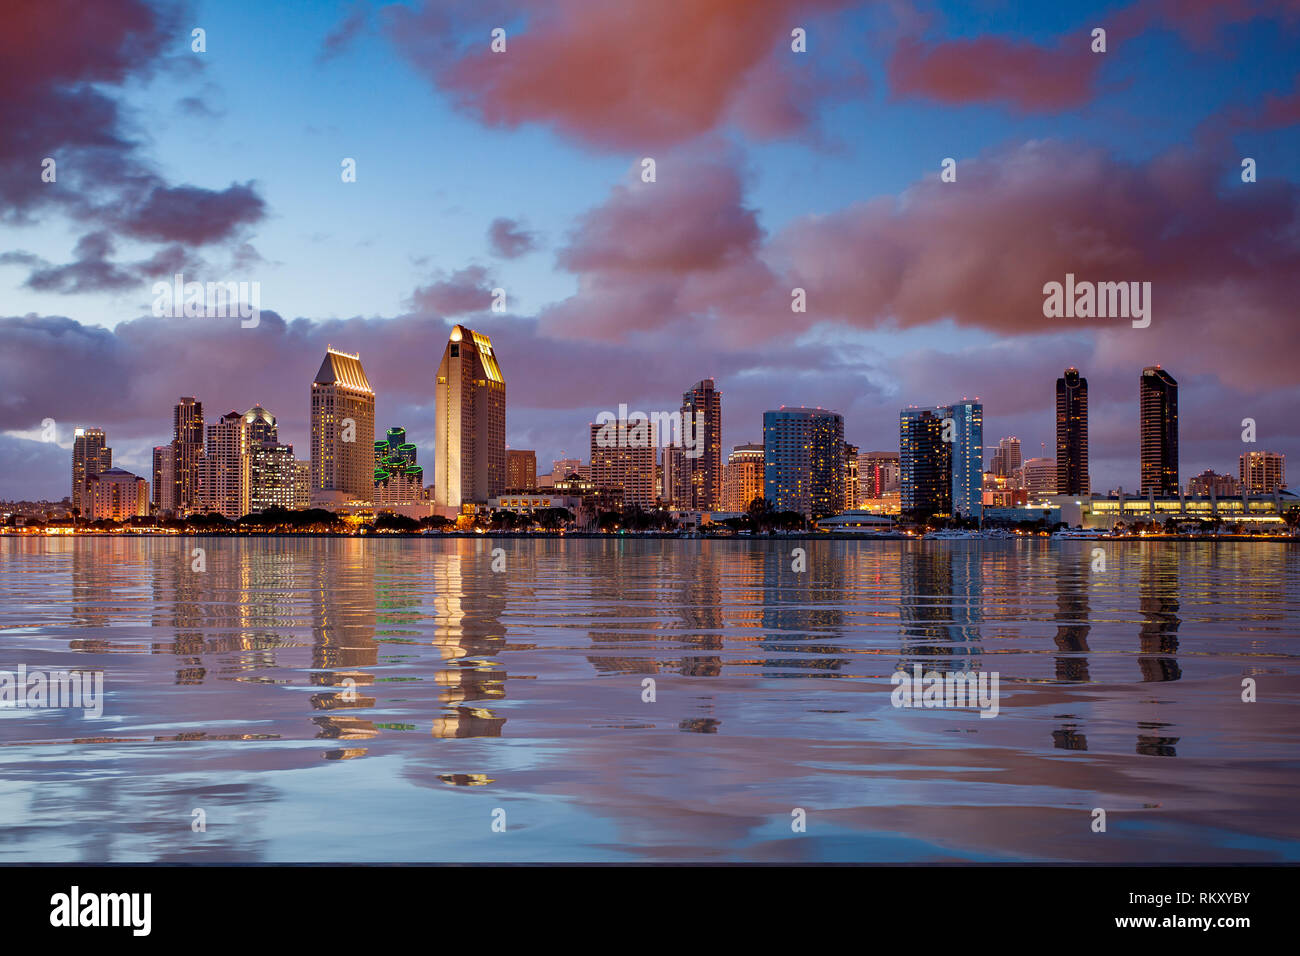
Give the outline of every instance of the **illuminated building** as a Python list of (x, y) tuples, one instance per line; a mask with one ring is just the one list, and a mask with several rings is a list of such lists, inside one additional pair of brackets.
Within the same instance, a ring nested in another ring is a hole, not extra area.
[(882, 499), (891, 492), (898, 492), (901, 479), (899, 452), (873, 451), (859, 455), (859, 500), (873, 500)]
[[(620, 490), (623, 508), (636, 505), (647, 509), (655, 504), (655, 485), (657, 446), (657, 423), (644, 423), (611, 421), (604, 423), (590, 423), (591, 482), (598, 488)], [(556, 482), (556, 491), (560, 491), (560, 482)]]
[(751, 443), (737, 445), (730, 454), (724, 471), (724, 495), (723, 510), (729, 512), (746, 512), (754, 499), (763, 497), (764, 487), (764, 445)]
[(426, 500), (423, 482), (423, 470), (417, 461), (417, 447), (412, 443), (406, 442), (406, 429), (399, 427), (388, 428), (386, 442), (374, 442), (375, 456), (373, 479), (372, 500), (376, 508), (415, 505)]
[(251, 449), (248, 437), (248, 424), (241, 413), (230, 411), (215, 424), (207, 425), (205, 452), (199, 462), (199, 483), (194, 509), (202, 513), (216, 512), (231, 520), (236, 520), (251, 511)]
[(684, 446), (674, 462), (675, 472), (672, 477), (669, 497), (678, 508), (694, 511), (714, 511), (720, 507), (722, 496), (721, 414), (721, 393), (717, 391), (713, 379), (704, 379), (694, 384), (691, 389), (683, 394), (680, 411), (684, 437), (687, 429), (691, 430), (692, 444)]
[(843, 509), (847, 511), (857, 509), (860, 495), (859, 464), (859, 448), (845, 441), (844, 446), (845, 489)]
[(90, 503), (86, 497), (86, 485), (89, 477), (112, 468), (112, 450), (106, 446), (105, 432), (100, 428), (75, 428), (72, 458), (71, 506), (84, 516), (90, 513)]
[(536, 453), (532, 450), (507, 449), (506, 478), (506, 490), (530, 490), (537, 488)]
[(1056, 464), (1057, 474), (1055, 492), (1064, 495), (1086, 495), (1090, 493), (1088, 453), (1088, 384), (1075, 367), (1066, 369), (1056, 383)]
[(145, 479), (118, 468), (110, 468), (87, 476), (84, 499), (87, 505), (89, 519), (109, 519), (121, 522), (131, 517), (148, 515), (150, 506), (149, 485)]
[(1035, 502), (1055, 494), (1056, 485), (1057, 467), (1054, 459), (1038, 457), (1026, 460), (1022, 465), (1023, 485), (1029, 502)]
[(174, 454), (173, 445), (154, 446), (152, 454), (152, 465), (153, 479), (151, 484), (152, 506), (158, 514), (176, 511), (174, 468)]
[(507, 481), (505, 439), (506, 385), (489, 337), (457, 324), (452, 329), (437, 372), (435, 395), (436, 426), (435, 445), (435, 493), (438, 506), (458, 508), (465, 503), (484, 503), (503, 492)]
[(327, 353), (312, 384), (311, 397), (311, 441), (310, 498), (313, 506), (330, 507), (358, 501), (368, 501), (373, 487), (373, 459), (375, 397), (358, 356), (327, 347)]
[(1285, 470), (1285, 455), (1266, 451), (1246, 452), (1239, 457), (1239, 477), (1242, 491), (1253, 494), (1266, 494), (1286, 487)]
[(900, 411), (900, 506), (903, 513), (923, 517), (952, 514), (952, 488), (951, 443), (943, 441), (944, 419), (934, 409), (913, 407)]
[(1021, 442), (1016, 436), (1000, 438), (997, 448), (993, 452), (990, 469), (995, 476), (1009, 478), (1019, 478), (1022, 466)]
[(764, 413), (764, 496), (774, 511), (793, 511), (813, 520), (843, 511), (845, 476), (843, 418), (837, 413), (823, 409), (784, 407)]
[(170, 497), (175, 511), (179, 514), (185, 513), (194, 507), (199, 481), (199, 462), (204, 453), (205, 427), (202, 403), (193, 397), (181, 397), (173, 409), (172, 471), (174, 489)]
[(1189, 496), (1218, 497), (1234, 497), (1241, 495), (1241, 486), (1236, 478), (1227, 474), (1218, 474), (1208, 468), (1206, 471), (1189, 479), (1187, 491)]
[(1159, 366), (1143, 368), (1140, 380), (1140, 491), (1141, 495), (1176, 496), (1179, 492), (1179, 436), (1177, 383), (1170, 374)]

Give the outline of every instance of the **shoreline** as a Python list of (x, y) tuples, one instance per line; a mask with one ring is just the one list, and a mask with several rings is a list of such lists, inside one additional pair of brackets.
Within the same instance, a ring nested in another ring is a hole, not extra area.
[(1281, 534), (1205, 535), (1185, 534), (1110, 535), (1099, 533), (1095, 536), (1078, 535), (1062, 537), (1049, 534), (1030, 534), (993, 537), (939, 538), (902, 534), (863, 534), (832, 532), (800, 532), (740, 535), (676, 532), (619, 533), (595, 532), (529, 532), (507, 531), (488, 532), (456, 531), (427, 533), (388, 531), (362, 534), (349, 532), (201, 531), (166, 532), (147, 530), (28, 532), (5, 529), (0, 531), (0, 537), (9, 538), (198, 538), (293, 538), (516, 539), (694, 540), (733, 541), (838, 540), (851, 541), (906, 541), (949, 544), (974, 543), (1002, 543), (1035, 540), (1047, 541), (1108, 542), (1184, 541), (1193, 542), (1300, 542), (1300, 536)]

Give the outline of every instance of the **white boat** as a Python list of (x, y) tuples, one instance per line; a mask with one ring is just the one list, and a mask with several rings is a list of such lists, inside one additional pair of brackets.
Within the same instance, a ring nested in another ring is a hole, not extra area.
[(969, 540), (978, 538), (979, 536), (977, 532), (962, 530), (953, 530), (949, 529), (932, 532), (923, 536), (924, 540)]

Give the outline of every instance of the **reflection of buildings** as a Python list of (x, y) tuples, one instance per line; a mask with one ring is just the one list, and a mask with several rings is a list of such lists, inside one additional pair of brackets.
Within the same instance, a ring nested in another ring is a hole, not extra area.
[(1089, 652), (1087, 640), (1090, 630), (1089, 616), (1090, 612), (1088, 589), (1090, 565), (1081, 560), (1073, 562), (1064, 562), (1056, 570), (1057, 610), (1055, 617), (1057, 623), (1056, 646), (1060, 654), (1055, 658), (1056, 680), (1067, 683), (1085, 683), (1090, 680), (1088, 659), (1085, 655)]
[(905, 657), (944, 658), (947, 667), (958, 668), (980, 653), (981, 549), (961, 546), (937, 547), (920, 544), (909, 544), (900, 556), (900, 628), (902, 635), (902, 653)]
[(1142, 565), (1139, 582), (1139, 606), (1144, 619), (1139, 632), (1139, 664), (1144, 682), (1174, 681), (1181, 677), (1181, 670), (1176, 658), (1178, 647), (1177, 631), (1180, 625), (1178, 592), (1180, 549), (1156, 546), (1142, 547)]

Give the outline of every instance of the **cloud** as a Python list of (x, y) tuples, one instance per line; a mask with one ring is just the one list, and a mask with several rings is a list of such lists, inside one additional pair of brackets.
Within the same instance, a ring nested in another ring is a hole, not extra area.
[[(731, 123), (762, 139), (810, 130), (821, 98), (862, 85), (857, 67), (847, 67), (834, 30), (815, 30), (824, 15), (849, 6), (849, 0), (699, 0), (666, 8), (659, 0), (530, 0), (510, 8), (485, 3), (469, 15), (452, 16), (442, 4), (427, 3), (416, 11), (394, 6), (384, 11), (388, 36), (406, 57), (452, 97), (457, 106), (491, 126), (515, 127), (525, 123), (541, 123), (584, 143), (616, 149), (675, 144)], [(791, 29), (798, 24), (811, 31), (819, 56), (791, 53)], [(488, 45), (491, 28), (524, 20), (507, 31), (507, 52), (494, 54)]]
[(448, 278), (417, 288), (408, 301), (409, 307), (416, 313), (448, 316), (483, 311), (489, 308), (492, 302), (491, 288), (487, 283), (487, 272), (482, 266), (469, 266), (454, 273)]
[[(915, 328), (951, 320), (956, 326), (1011, 336), (1082, 329), (1110, 350), (1188, 356), (1188, 363), (1240, 385), (1284, 385), (1295, 378), (1287, 354), (1300, 350), (1300, 329), (1291, 318), (1291, 305), (1300, 295), (1300, 187), (1276, 180), (1243, 188), (1221, 187), (1223, 171), (1212, 159), (1179, 149), (1145, 164), (1128, 162), (1099, 149), (1052, 140), (1000, 148), (959, 162), (956, 183), (929, 174), (898, 195), (860, 202), (828, 214), (801, 217), (769, 237), (744, 199), (743, 180), (730, 157), (695, 155), (654, 184), (615, 185), (604, 202), (582, 216), (557, 259), (577, 280), (579, 292), (540, 313), (548, 334), (636, 342), (649, 331), (678, 330), (700, 346), (792, 337), (822, 322), (860, 329)], [(1081, 280), (1152, 282), (1153, 320), (1150, 329), (1133, 329), (1126, 320), (1044, 317), (1044, 283), (1064, 281), (1067, 272)], [(791, 312), (793, 288), (806, 290), (807, 312)]]
[[(180, 10), (157, 9), (141, 0), (106, 0), (72, 12), (66, 3), (25, 4), (7, 12), (6, 28), (0, 35), (0, 160), (0, 223), (32, 223), (52, 212), (85, 225), (90, 247), (102, 241), (97, 234), (106, 228), (148, 242), (199, 245), (236, 239), (265, 215), (264, 203), (250, 184), (234, 184), (223, 190), (167, 183), (141, 154), (138, 143), (131, 139), (114, 90), (130, 81), (144, 80), (160, 70), (179, 72), (196, 69), (191, 60), (168, 55), (184, 32)], [(112, 264), (94, 265), (83, 246), (65, 278), (34, 276), (32, 281), (77, 289), (77, 274), (85, 275), (93, 288), (115, 283)], [(56, 161), (54, 182), (42, 180), (44, 158)], [(102, 274), (97, 280), (88, 275), (97, 268)]]
[(900, 41), (888, 65), (891, 89), (898, 95), (920, 96), (948, 104), (998, 101), (1027, 112), (1056, 110), (1080, 105), (1090, 100), (1101, 58), (1089, 50), (1086, 36), (1073, 38), (1073, 46), (1042, 47), (993, 36), (956, 40), (927, 45), (911, 38)]
[(534, 250), (537, 246), (536, 234), (523, 229), (517, 221), (507, 218), (497, 218), (489, 225), (488, 236), (490, 245), (494, 254), (502, 258), (511, 259), (518, 258)]
[(363, 3), (355, 3), (348, 14), (324, 39), (317, 59), (318, 63), (324, 63), (339, 56), (347, 50), (369, 24), (369, 8)]

